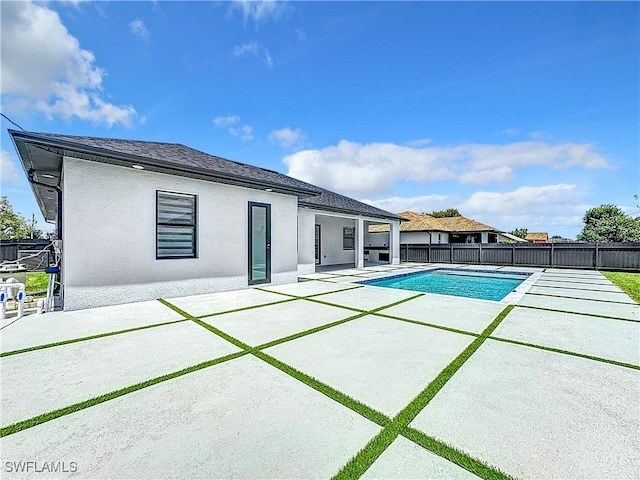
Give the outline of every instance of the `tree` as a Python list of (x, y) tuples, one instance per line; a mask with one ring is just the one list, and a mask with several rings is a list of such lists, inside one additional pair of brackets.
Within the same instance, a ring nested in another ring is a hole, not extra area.
[(586, 212), (583, 220), (585, 225), (582, 231), (577, 237), (578, 241), (595, 242), (640, 242), (640, 220), (631, 217), (627, 215), (618, 207), (613, 205), (607, 204), (592, 208)]
[(453, 208), (449, 208), (449, 209), (441, 211), (434, 211), (429, 214), (431, 216), (437, 218), (450, 217), (454, 217), (461, 216), (460, 212), (457, 209)]
[(33, 220), (30, 222), (14, 211), (12, 206), (5, 195), (0, 198), (0, 239), (14, 239), (37, 238), (42, 238), (42, 232), (35, 228), (35, 221)]
[(526, 239), (528, 229), (524, 228), (518, 228), (514, 230), (508, 233), (510, 233), (510, 234), (518, 237), (524, 239)]

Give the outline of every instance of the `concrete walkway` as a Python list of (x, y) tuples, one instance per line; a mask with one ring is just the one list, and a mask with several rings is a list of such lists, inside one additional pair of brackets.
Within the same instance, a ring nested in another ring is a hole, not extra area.
[[(407, 418), (399, 435), (380, 447), (358, 467), (365, 478), (474, 478), (470, 464), (494, 469), (516, 478), (638, 478), (640, 469), (640, 307), (598, 272), (566, 270), (517, 269), (535, 273), (518, 295), (496, 302), (359, 285), (357, 281), (438, 267), (433, 264), (403, 264), (309, 274), (301, 283), (87, 310), (25, 317), (0, 330), (0, 456), (3, 478), (328, 478), (339, 473), (375, 436), (385, 437), (394, 418)], [(407, 406), (431, 394), (424, 408), (407, 417)], [(509, 267), (482, 267), (508, 272)]]

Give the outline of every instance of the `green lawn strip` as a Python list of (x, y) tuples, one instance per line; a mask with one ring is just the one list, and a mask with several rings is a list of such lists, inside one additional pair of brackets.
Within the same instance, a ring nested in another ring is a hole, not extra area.
[[(215, 316), (232, 313), (248, 310), (269, 306), (285, 303), (293, 301), (297, 299), (297, 297), (289, 298), (266, 303), (263, 304), (253, 305), (237, 308), (219, 312), (197, 316), (194, 318), (201, 318), (199, 319)], [(273, 293), (272, 291), (268, 293)]]
[(614, 272), (602, 272), (605, 277), (629, 295), (635, 302), (640, 303), (640, 273)]
[(214, 359), (164, 375), (147, 380), (134, 385), (113, 391), (75, 404), (22, 421), (13, 424), (0, 429), (0, 437), (4, 437), (35, 426), (55, 419), (105, 402), (113, 399), (174, 378), (237, 358), (247, 354), (245, 350)]
[(184, 322), (188, 319), (181, 319), (179, 320), (171, 321), (149, 325), (111, 332), (73, 339), (50, 343), (6, 352), (0, 353), (0, 358), (37, 350), (60, 346), (90, 340), (116, 335), (142, 330), (178, 323)]
[(48, 286), (48, 282), (49, 276), (44, 272), (27, 272), (25, 278), (25, 289), (27, 294), (31, 294), (35, 292), (42, 292), (47, 290)]
[(499, 337), (495, 337), (491, 336), (490, 339), (492, 340), (539, 349), (556, 353), (564, 354), (610, 364), (633, 369), (640, 370), (640, 366), (618, 361), (570, 351), (520, 341)]
[[(524, 305), (518, 304), (517, 307), (522, 308), (526, 308), (545, 311), (574, 314), (590, 316), (590, 317), (603, 318), (611, 320), (615, 320), (633, 322), (638, 323), (640, 320), (622, 318), (591, 313), (556, 309), (549, 308), (537, 306)], [(626, 305), (632, 305), (631, 303)]]
[[(426, 406), (471, 356), (491, 334), (514, 307), (510, 305), (505, 308), (483, 332), (459, 355), (446, 367), (439, 374), (424, 390), (393, 418), (391, 422), (343, 467), (333, 478), (338, 479), (348, 479), (359, 478), (397, 437), (400, 433)], [(482, 478), (499, 478), (494, 476)], [(479, 475), (483, 472), (473, 472)], [(433, 452), (439, 454), (438, 450)]]
[(410, 427), (404, 427), (399, 434), (428, 450), (452, 462), (482, 478), (487, 479), (511, 479), (514, 478), (502, 472), (498, 469), (487, 465), (480, 461), (436, 439)]
[[(574, 297), (566, 295), (557, 295), (546, 293), (537, 293), (527, 292), (526, 295), (543, 296), (547, 297), (569, 299), (594, 301), (606, 303), (611, 303), (625, 305), (633, 305), (632, 303), (616, 301), (614, 300), (609, 300), (590, 298), (578, 297)], [(601, 292), (604, 293), (617, 293), (615, 292)]]
[(336, 401), (371, 421), (383, 427), (387, 425), (391, 422), (390, 418), (378, 411), (364, 404), (320, 381), (288, 365), (260, 350), (253, 349), (251, 353), (255, 356), (292, 377), (330, 398)]
[(376, 316), (387, 318), (400, 321), (434, 328), (460, 334), (478, 337), (480, 334), (473, 332), (461, 330), (454, 328), (430, 323), (416, 320), (409, 319), (397, 316), (387, 314), (383, 313), (375, 313)]

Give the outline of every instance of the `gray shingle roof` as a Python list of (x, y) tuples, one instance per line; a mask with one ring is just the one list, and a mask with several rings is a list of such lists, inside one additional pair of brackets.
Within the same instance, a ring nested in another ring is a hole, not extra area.
[(193, 173), (211, 177), (213, 181), (227, 180), (231, 183), (256, 188), (271, 188), (298, 195), (300, 204), (312, 208), (383, 218), (400, 218), (394, 214), (274, 171), (233, 161), (199, 151), (181, 144), (54, 134), (10, 131), (15, 143), (22, 142), (43, 143), (58, 147), (66, 152), (78, 152), (89, 155), (86, 159), (111, 158), (138, 163), (146, 167), (154, 167), (179, 170), (183, 174)]

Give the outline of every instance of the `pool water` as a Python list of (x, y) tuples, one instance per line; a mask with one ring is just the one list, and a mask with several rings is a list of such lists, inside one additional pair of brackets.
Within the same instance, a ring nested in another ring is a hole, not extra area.
[(367, 280), (359, 283), (376, 286), (423, 292), (497, 301), (501, 300), (525, 280), (530, 275), (517, 272), (489, 272), (455, 269), (437, 269), (432, 271), (414, 273), (396, 276), (384, 279)]

